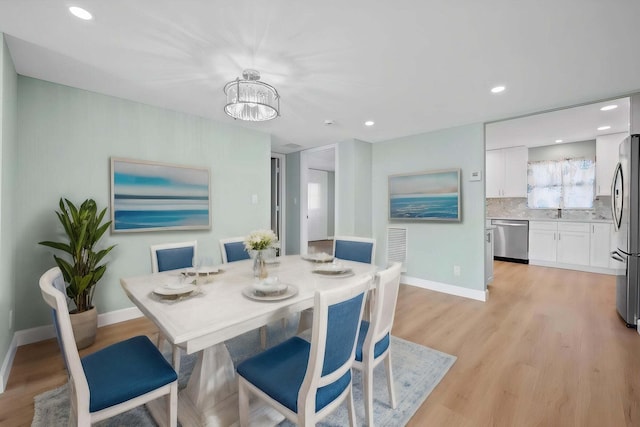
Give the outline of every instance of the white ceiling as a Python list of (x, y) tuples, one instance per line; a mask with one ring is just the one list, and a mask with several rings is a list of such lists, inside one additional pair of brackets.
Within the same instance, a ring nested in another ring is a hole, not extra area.
[[(14, 63), (19, 74), (176, 110), (271, 133), (274, 150), (284, 153), (303, 148), (329, 144), (352, 138), (376, 142), (453, 126), (497, 120), (609, 98), (618, 97), (640, 90), (640, 57), (638, 53), (640, 2), (636, 0), (542, 0), (525, 2), (509, 0), (405, 0), (400, 2), (361, 0), (325, 0), (321, 1), (267, 0), (1, 0), (0, 5), (0, 31), (5, 33)], [(265, 123), (235, 122), (223, 113), (223, 84), (238, 77), (244, 68), (254, 68), (281, 93), (281, 118)], [(87, 22), (76, 19), (66, 9), (71, 4), (87, 8), (96, 18)], [(498, 96), (490, 93), (489, 88), (503, 83), (508, 89)], [(362, 123), (373, 119), (377, 124), (369, 129)], [(335, 121), (332, 126), (323, 125), (326, 118)]]
[[(486, 149), (492, 149), (523, 145), (529, 147), (553, 145), (557, 139), (564, 143), (592, 140), (601, 135), (623, 132), (629, 132), (630, 106), (630, 98), (623, 98), (576, 107), (538, 114), (520, 118), (492, 123), (488, 124), (485, 129)], [(616, 109), (605, 111), (601, 111), (602, 106), (617, 105)], [(609, 129), (597, 130), (602, 126), (610, 126)]]

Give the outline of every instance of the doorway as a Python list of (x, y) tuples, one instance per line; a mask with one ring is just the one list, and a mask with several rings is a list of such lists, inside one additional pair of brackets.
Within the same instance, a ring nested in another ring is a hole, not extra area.
[(332, 253), (333, 249), (333, 237), (335, 233), (335, 178), (336, 152), (335, 145), (331, 145), (301, 152), (301, 228), (300, 232), (301, 240), (301, 253), (325, 252)]
[(285, 181), (283, 178), (285, 175), (285, 155), (273, 153), (271, 155), (271, 216), (271, 228), (277, 236), (280, 246), (277, 250), (277, 256), (285, 255), (285, 227), (282, 226), (286, 224), (285, 219), (285, 214), (283, 202), (285, 193)]

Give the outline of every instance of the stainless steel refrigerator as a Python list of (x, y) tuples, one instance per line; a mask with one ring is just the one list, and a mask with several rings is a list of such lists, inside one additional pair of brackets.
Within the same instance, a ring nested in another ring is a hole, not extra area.
[(624, 274), (616, 275), (616, 301), (617, 311), (629, 327), (636, 327), (639, 315), (640, 259), (640, 135), (635, 134), (627, 138), (619, 146), (619, 162), (615, 171), (612, 183), (612, 213), (617, 239), (616, 249), (611, 253), (611, 257), (616, 260), (625, 263)]

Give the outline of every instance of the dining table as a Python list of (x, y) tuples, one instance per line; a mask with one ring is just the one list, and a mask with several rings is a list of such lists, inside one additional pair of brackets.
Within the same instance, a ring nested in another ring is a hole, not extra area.
[[(370, 264), (341, 260), (337, 263), (319, 262), (329, 259), (297, 255), (280, 256), (268, 266), (269, 283), (286, 284), (286, 290), (275, 295), (258, 291), (265, 280), (254, 277), (252, 259), (223, 264), (217, 269), (207, 271), (206, 276), (196, 271), (176, 270), (119, 279), (127, 296), (158, 328), (163, 337), (172, 345), (176, 352), (179, 348), (188, 354), (197, 354), (197, 359), (186, 387), (178, 393), (178, 418), (183, 426), (232, 426), (238, 421), (237, 380), (234, 366), (224, 341), (313, 307), (315, 292), (330, 289), (367, 276), (372, 285), (377, 266)], [(160, 425), (165, 425), (167, 413), (162, 398), (147, 404), (152, 415)], [(182, 294), (167, 287), (179, 280), (189, 282), (189, 288)], [(180, 366), (173, 366), (178, 373)]]

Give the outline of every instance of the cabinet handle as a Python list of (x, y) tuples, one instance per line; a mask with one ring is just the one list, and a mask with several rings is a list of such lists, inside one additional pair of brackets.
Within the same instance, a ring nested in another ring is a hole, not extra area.
[(554, 242), (556, 239), (556, 234), (554, 231), (553, 236)]
[(558, 241), (562, 240), (561, 239), (561, 234), (562, 233), (558, 232)]

